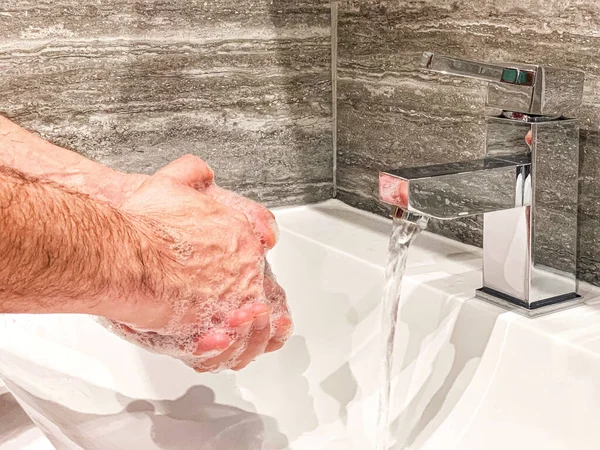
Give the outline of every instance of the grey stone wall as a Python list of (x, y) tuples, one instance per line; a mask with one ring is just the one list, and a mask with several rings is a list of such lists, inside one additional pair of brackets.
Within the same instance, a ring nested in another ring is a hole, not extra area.
[(215, 168), (218, 183), (271, 205), (312, 202), (332, 197), (332, 165), (330, 3), (322, 0), (109, 0), (101, 2), (82, 0), (3, 0), (0, 4), (0, 112), (48, 139), (118, 169), (150, 173), (182, 154), (193, 153), (207, 160)]
[[(341, 0), (339, 4), (337, 80), (338, 197), (351, 205), (381, 213), (389, 213), (377, 200), (377, 172), (397, 166), (442, 163), (479, 157), (484, 153), (484, 115), (498, 113), (484, 107), (486, 88), (484, 84), (464, 79), (433, 76), (418, 70), (420, 54), (425, 51), (483, 61), (512, 61), (538, 63), (556, 67), (571, 67), (586, 71), (584, 105), (572, 114), (582, 121), (581, 148), (579, 238), (579, 272), (582, 279), (600, 284), (600, 100), (600, 33), (600, 2), (593, 0), (472, 0), (456, 1), (434, 0)], [(462, 221), (430, 223), (431, 229), (453, 238), (476, 244), (481, 244), (481, 219), (467, 219)]]

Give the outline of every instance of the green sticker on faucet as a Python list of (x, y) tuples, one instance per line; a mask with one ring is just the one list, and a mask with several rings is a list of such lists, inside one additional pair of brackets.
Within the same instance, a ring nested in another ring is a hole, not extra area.
[(519, 73), (517, 69), (505, 68), (503, 71), (501, 81), (507, 83), (509, 83), (513, 84), (517, 82), (517, 80)]

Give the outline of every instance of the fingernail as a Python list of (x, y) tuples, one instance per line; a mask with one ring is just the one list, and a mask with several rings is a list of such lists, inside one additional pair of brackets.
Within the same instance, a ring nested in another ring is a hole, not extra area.
[(230, 337), (225, 334), (226, 333), (212, 332), (198, 340), (196, 350), (192, 353), (195, 355), (203, 355), (209, 352), (216, 352), (218, 354), (228, 348), (231, 343)]
[(196, 352), (192, 354), (197, 357), (199, 360), (204, 361), (214, 358), (220, 355), (225, 351), (222, 350), (207, 350), (207, 351), (199, 352), (201, 353)]
[(270, 312), (270, 310), (269, 306), (263, 303), (258, 302), (250, 305), (248, 306), (250, 307), (253, 314), (254, 315), (259, 315)]
[(253, 316), (251, 310), (242, 308), (234, 311), (230, 313), (226, 320), (228, 325), (236, 328), (242, 326), (247, 322), (252, 322)]
[(269, 313), (262, 313), (264, 314), (257, 315), (254, 320), (254, 322), (255, 328), (261, 330), (265, 328), (269, 322)]

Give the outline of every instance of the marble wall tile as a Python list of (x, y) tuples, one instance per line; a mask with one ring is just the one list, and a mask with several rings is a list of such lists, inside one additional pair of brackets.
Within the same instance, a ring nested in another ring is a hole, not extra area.
[(150, 173), (184, 153), (193, 153), (207, 160), (215, 170), (218, 183), (271, 205), (312, 202), (332, 197), (331, 57), (330, 52), (330, 3), (323, 0), (231, 0), (209, 1), (181, 0), (110, 0), (102, 2), (67, 0), (3, 0), (0, 4), (0, 112), (62, 146), (66, 146), (117, 169)]
[[(499, 112), (484, 107), (486, 86), (479, 82), (427, 74), (417, 68), (423, 50), (475, 60), (531, 62), (556, 67), (572, 67), (586, 72), (584, 103), (578, 110), (566, 112), (582, 122), (581, 141), (579, 272), (582, 279), (600, 284), (600, 116), (600, 65), (596, 62), (600, 51), (600, 2), (593, 0), (470, 0), (456, 1), (432, 0), (340, 0), (339, 5), (337, 80), (338, 147), (337, 166), (338, 194), (341, 199), (355, 206), (381, 213), (388, 212), (377, 200), (377, 174), (379, 170), (397, 166), (441, 163), (482, 156), (484, 147), (484, 115)], [(481, 219), (475, 218), (459, 222), (434, 222), (429, 226), (435, 231), (470, 243), (481, 244)]]

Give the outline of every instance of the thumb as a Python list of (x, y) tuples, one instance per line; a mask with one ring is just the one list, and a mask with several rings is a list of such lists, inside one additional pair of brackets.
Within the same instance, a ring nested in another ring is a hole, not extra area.
[(167, 177), (192, 188), (197, 189), (209, 185), (214, 179), (214, 174), (206, 162), (196, 156), (187, 154), (173, 161), (166, 166), (156, 172), (156, 175)]

